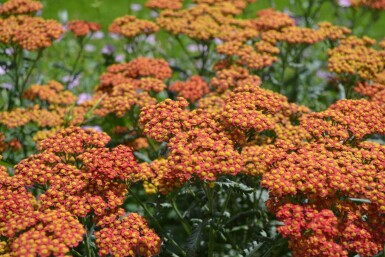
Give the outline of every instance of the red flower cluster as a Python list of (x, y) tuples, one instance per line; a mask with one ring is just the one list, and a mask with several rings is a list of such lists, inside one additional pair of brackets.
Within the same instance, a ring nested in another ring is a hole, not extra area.
[(68, 29), (69, 30), (77, 37), (80, 37), (85, 36), (91, 33), (99, 31), (101, 28), (102, 27), (98, 24), (94, 22), (89, 22), (81, 20), (72, 20), (67, 23)]
[(192, 102), (195, 102), (201, 98), (206, 94), (209, 93), (209, 89), (208, 84), (204, 81), (202, 77), (198, 76), (192, 76), (185, 82), (176, 82), (172, 84), (169, 88), (169, 90), (173, 91), (178, 93), (178, 95)]

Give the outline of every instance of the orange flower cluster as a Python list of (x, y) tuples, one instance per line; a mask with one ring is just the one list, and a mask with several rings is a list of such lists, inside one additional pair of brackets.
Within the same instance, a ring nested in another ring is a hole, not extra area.
[(372, 101), (378, 104), (383, 107), (385, 103), (385, 86), (382, 84), (377, 83), (370, 85), (369, 83), (363, 82), (365, 83), (357, 83), (354, 89), (355, 91), (364, 96), (365, 96), (369, 97), (370, 101)]
[(279, 12), (271, 8), (267, 9), (265, 9), (257, 12), (258, 17), (252, 20), (253, 27), (257, 30), (260, 31), (279, 30), (285, 27), (288, 27), (295, 26), (295, 20), (285, 13)]
[(330, 106), (328, 110), (318, 113), (314, 113), (303, 117), (300, 124), (315, 137), (319, 138), (323, 136), (326, 137), (337, 138), (341, 140), (361, 140), (364, 136), (374, 134), (385, 134), (385, 129), (383, 125), (385, 122), (385, 113), (381, 106), (373, 102), (362, 99), (363, 100), (341, 100)]
[[(196, 4), (200, 4), (215, 5), (222, 6), (224, 9), (224, 13), (232, 14), (240, 14), (244, 8), (246, 8), (248, 3), (252, 3), (256, 1), (257, 0), (230, 0), (225, 2), (220, 0), (193, 0)], [(236, 8), (237, 12), (235, 13), (233, 13), (234, 6)], [(230, 9), (226, 12), (225, 6), (226, 7)]]
[(276, 162), (280, 160), (285, 158), (286, 154), (285, 149), (276, 147), (277, 146), (267, 144), (265, 145), (255, 145), (247, 146), (243, 147), (241, 155), (244, 161), (244, 165), (243, 168), (242, 173), (251, 176), (258, 176), (263, 174), (269, 170), (271, 165)]
[(24, 232), (13, 241), (11, 248), (15, 256), (37, 256), (48, 257), (53, 255), (56, 256), (63, 256), (67, 254), (71, 247), (75, 247), (82, 241), (85, 231), (83, 227), (76, 218), (71, 215), (70, 213), (63, 209), (56, 210), (46, 210), (36, 214), (35, 218), (35, 226)]
[(37, 1), (31, 0), (9, 0), (1, 5), (0, 8), (0, 14), (4, 16), (16, 15), (25, 14), (33, 14), (38, 11), (42, 9), (43, 7), (42, 3)]
[(375, 79), (378, 73), (384, 70), (385, 66), (385, 51), (378, 51), (370, 47), (376, 42), (369, 38), (365, 37), (361, 39), (354, 36), (352, 36), (345, 39), (341, 40), (339, 46), (329, 50), (328, 53), (329, 57), (328, 68), (330, 71), (339, 74), (341, 80), (347, 79), (349, 76), (357, 76), (361, 80), (371, 80)]
[[(229, 56), (238, 57), (239, 59), (237, 60), (239, 64), (247, 66), (248, 68), (257, 70), (262, 68), (271, 66), (275, 62), (279, 59), (271, 54), (271, 53), (276, 51), (274, 46), (268, 43), (269, 47), (265, 47), (262, 49), (267, 51), (265, 52), (256, 52), (253, 47), (245, 44), (241, 41), (230, 41), (220, 45), (216, 49), (218, 53), (223, 54)], [(259, 45), (256, 46), (259, 47)]]
[(225, 102), (224, 99), (231, 91), (226, 91), (226, 93), (222, 94), (215, 93), (215, 92), (207, 94), (204, 98), (200, 99), (197, 104), (197, 109), (199, 110), (203, 110), (208, 113), (217, 114), (221, 112)]
[(42, 256), (46, 257), (51, 256), (63, 256), (69, 252), (70, 248), (77, 246), (82, 241), (85, 231), (83, 227), (75, 217), (69, 212), (64, 209), (49, 209), (41, 210), (37, 209), (38, 205), (32, 194), (25, 189), (23, 181), (19, 173), (12, 177), (8, 175), (6, 168), (0, 166), (0, 234), (2, 237), (9, 238), (8, 242), (9, 244), (6, 249), (9, 256)]
[(209, 133), (209, 130), (205, 129), (195, 129), (185, 132), (179, 133), (169, 141), (169, 145), (171, 152), (168, 158), (169, 166), (171, 170), (171, 174), (174, 178), (178, 178), (182, 183), (191, 179), (194, 174), (198, 179), (212, 181), (216, 180), (218, 176), (224, 174), (235, 175), (241, 170), (243, 163), (241, 156), (234, 148), (233, 142), (223, 133)]
[(78, 124), (82, 124), (84, 121), (84, 117), (87, 111), (88, 111), (88, 107), (84, 106), (77, 106), (73, 108), (69, 106), (60, 106), (50, 105), (48, 109), (40, 109), (39, 105), (34, 105), (36, 106), (27, 109), (21, 108), (17, 108), (7, 112), (0, 112), (0, 124), (4, 125), (8, 128), (14, 128), (23, 126), (31, 122), (36, 123), (40, 127), (54, 127), (61, 126), (67, 123), (66, 119), (70, 114), (68, 123), (73, 125)]
[(176, 82), (172, 84), (169, 88), (169, 90), (173, 91), (178, 93), (178, 95), (192, 102), (195, 102), (201, 98), (206, 94), (209, 93), (209, 88), (208, 84), (204, 81), (202, 77), (198, 76), (192, 76), (185, 82)]
[(76, 37), (80, 37), (85, 36), (91, 33), (99, 31), (101, 28), (102, 27), (98, 24), (94, 22), (89, 22), (81, 20), (72, 20), (67, 23), (68, 28)]
[(100, 78), (101, 84), (96, 90), (95, 94), (92, 100), (84, 104), (87, 105), (92, 105), (101, 99), (99, 107), (95, 110), (94, 114), (101, 116), (105, 116), (110, 113), (115, 113), (118, 117), (122, 117), (135, 105), (142, 107), (156, 103), (156, 99), (151, 97), (149, 93), (155, 92), (155, 93), (163, 91), (166, 87), (166, 84), (162, 81), (172, 76), (172, 72), (167, 62), (161, 59), (156, 59), (140, 57), (128, 63), (111, 65), (107, 68), (107, 72), (102, 74)]
[(156, 24), (150, 21), (138, 19), (134, 16), (133, 16), (125, 15), (127, 16), (120, 17), (114, 20), (112, 24), (109, 27), (109, 32), (124, 36), (124, 37), (131, 38), (135, 37), (142, 34), (148, 35), (156, 32), (160, 29), (159, 28)]
[(141, 82), (134, 79), (139, 79), (143, 77), (150, 77), (162, 80), (169, 79), (172, 75), (172, 71), (170, 67), (166, 61), (162, 59), (156, 59), (143, 57), (139, 57), (127, 63), (121, 64), (116, 64), (112, 65), (107, 68), (107, 72), (102, 74), (100, 78), (101, 85), (98, 89), (105, 92), (111, 90), (110, 86), (111, 87), (121, 84), (127, 83), (136, 85), (140, 88)]
[(154, 176), (151, 180), (144, 182), (144, 188), (147, 194), (154, 194), (159, 191), (161, 194), (166, 194), (173, 190), (173, 189), (178, 188), (182, 186), (182, 181), (178, 177), (172, 176), (171, 170), (167, 159), (157, 159), (149, 164), (145, 163), (141, 164), (143, 169), (149, 169), (153, 172)]
[[(269, 188), (270, 198), (267, 203), (268, 208), (277, 214), (278, 218), (286, 224), (278, 229), (284, 237), (288, 237), (290, 246), (297, 256), (346, 256), (350, 253), (358, 253), (362, 256), (371, 256), (383, 249), (385, 230), (385, 221), (381, 215), (385, 210), (384, 170), (383, 163), (385, 152), (385, 146), (375, 143), (362, 141), (365, 136), (377, 133), (384, 134), (385, 114), (381, 106), (366, 100), (341, 100), (322, 112), (303, 115), (300, 119), (300, 127), (311, 134), (313, 139), (307, 137), (305, 142), (286, 148), (276, 143), (268, 149), (254, 146), (250, 149), (246, 148), (246, 172), (258, 172), (258, 169), (263, 171), (262, 186)], [(352, 203), (353, 199), (366, 199), (369, 203)], [(267, 152), (271, 156), (260, 162), (260, 155), (266, 156)]]
[(53, 136), (58, 130), (63, 129), (62, 127), (54, 127), (54, 128), (47, 130), (40, 130), (33, 136), (33, 140), (36, 144), (37, 145), (42, 141), (48, 138)]
[[(291, 237), (290, 246), (293, 250), (293, 254), (296, 256), (333, 256), (344, 257), (348, 256), (348, 251), (344, 250), (342, 246), (335, 242), (333, 238), (337, 237), (339, 231), (337, 218), (331, 210), (326, 210), (326, 209), (319, 211), (313, 206), (308, 206), (304, 207), (300, 205), (286, 204), (277, 212), (277, 217), (285, 223), (285, 225), (278, 228), (278, 231), (285, 237)], [(307, 235), (302, 235), (301, 231), (309, 231)]]
[(177, 10), (182, 8), (182, 6), (183, 0), (148, 0), (145, 6), (152, 9), (164, 9)]
[(134, 105), (143, 106), (154, 104), (156, 103), (156, 99), (152, 97), (146, 92), (137, 93), (137, 88), (131, 84), (120, 84), (112, 88), (112, 92), (104, 96), (99, 93), (94, 94), (94, 99), (103, 99), (100, 103), (100, 107), (94, 111), (94, 114), (98, 115), (103, 117), (110, 113), (114, 113), (118, 117), (123, 117)]
[(64, 89), (63, 85), (58, 82), (54, 81), (49, 81), (47, 85), (33, 85), (23, 93), (23, 98), (30, 100), (35, 100), (36, 98), (42, 101), (44, 101), (50, 104), (61, 105), (71, 105), (76, 101), (77, 97), (70, 91)]
[(243, 130), (248, 130), (253, 128), (256, 132), (261, 132), (269, 129), (273, 129), (273, 124), (272, 115), (273, 115), (281, 111), (287, 103), (287, 98), (269, 90), (264, 89), (252, 84), (250, 86), (246, 85), (237, 88), (231, 93), (228, 96), (225, 100), (225, 104), (222, 115), (227, 123), (231, 126), (237, 127)]
[(61, 36), (64, 31), (61, 24), (54, 20), (44, 20), (43, 18), (20, 15), (21, 16), (10, 16), (10, 18), (0, 19), (0, 43), (7, 44), (14, 44), (18, 45), (24, 49), (29, 51), (33, 51), (49, 47), (52, 43), (53, 40), (57, 39)]
[(96, 242), (98, 246), (100, 256), (106, 256), (110, 255), (117, 256), (134, 256), (138, 255), (148, 257), (157, 255), (160, 251), (161, 240), (157, 234), (152, 229), (148, 228), (147, 222), (139, 215), (135, 213), (131, 213), (127, 216), (125, 216), (118, 220), (116, 220), (95, 233), (96, 238)]
[(123, 203), (127, 191), (125, 183), (151, 177), (152, 173), (147, 174), (140, 171), (139, 167), (134, 158), (131, 148), (122, 145), (112, 149), (105, 148), (106, 143), (110, 140), (107, 134), (75, 127), (70, 127), (59, 131), (53, 136), (39, 143), (39, 149), (41, 153), (33, 155), (19, 163), (15, 168), (15, 174), (20, 177), (28, 185), (38, 184), (42, 185), (49, 184), (50, 188), (43, 194), (38, 197), (42, 208), (63, 207), (77, 216), (84, 217), (91, 212), (98, 216), (103, 216), (108, 212), (115, 209)]
[(140, 114), (139, 122), (144, 125), (143, 132), (144, 134), (149, 136), (159, 142), (167, 141), (173, 136), (177, 134), (181, 131), (183, 122), (185, 122), (188, 118), (188, 112), (184, 109), (190, 104), (183, 98), (179, 98), (175, 101), (168, 99), (156, 105), (150, 105), (143, 108)]
[[(183, 118), (172, 124), (180, 124), (170, 132), (174, 134), (165, 134), (164, 137), (167, 137), (170, 152), (167, 159), (159, 159), (148, 165), (156, 176), (145, 184), (145, 188), (148, 193), (154, 193), (158, 191), (164, 195), (175, 188), (192, 179), (197, 178), (201, 180), (212, 181), (216, 180), (218, 176), (225, 174), (231, 175), (235, 175), (242, 170), (243, 161), (239, 153), (233, 149), (235, 140), (241, 143), (241, 135), (237, 133), (235, 129), (231, 132), (227, 131), (225, 133), (225, 128), (221, 125), (219, 116), (209, 114), (202, 111), (193, 111), (189, 113), (179, 106), (173, 109), (175, 113), (167, 115), (171, 117), (177, 117), (175, 110), (178, 108), (178, 116)], [(161, 103), (154, 107), (158, 110), (164, 110), (164, 106), (178, 105), (181, 103), (170, 101), (166, 104)], [(152, 115), (152, 117), (145, 126), (158, 120), (159, 115)], [(142, 115), (150, 116), (146, 113)], [(154, 133), (156, 137), (160, 135)]]
[(239, 14), (242, 9), (237, 8), (232, 2), (225, 2), (207, 1), (211, 3), (199, 3), (189, 9), (175, 10), (168, 9), (163, 11), (157, 19), (159, 26), (174, 35), (184, 34), (191, 38), (204, 41), (211, 40), (215, 38), (219, 38), (224, 40), (228, 40), (241, 37), (244, 38), (249, 38), (258, 34), (250, 28), (252, 24), (246, 20), (235, 19), (234, 15)]
[(366, 7), (378, 10), (384, 10), (385, 8), (385, 1), (383, 0), (357, 0), (357, 4), (356, 2), (355, 5)]
[(146, 91), (160, 92), (164, 90), (167, 87), (162, 80), (155, 78), (147, 77), (143, 77), (145, 78), (141, 78), (140, 83), (140, 88)]
[[(235, 59), (237, 63), (256, 70), (268, 67), (278, 60), (276, 55), (281, 51), (276, 45), (284, 43), (292, 45), (303, 44), (309, 45), (326, 40), (330, 40), (335, 41), (344, 37), (352, 32), (344, 27), (335, 26), (326, 22), (319, 24), (319, 29), (304, 28), (295, 26), (295, 21), (286, 14), (277, 11), (273, 9), (266, 9), (257, 13), (258, 17), (250, 21), (251, 25), (243, 29), (247, 33), (248, 37), (237, 36), (218, 46), (217, 47), (217, 52), (224, 55), (231, 60)], [(249, 45), (248, 38), (253, 38), (254, 45)]]
[(231, 90), (248, 82), (251, 80), (255, 87), (261, 86), (261, 81), (259, 77), (250, 75), (249, 71), (239, 66), (232, 66), (226, 69), (222, 69), (217, 72), (214, 78), (211, 78), (210, 85), (216, 88), (214, 89), (219, 92), (223, 92), (229, 89)]

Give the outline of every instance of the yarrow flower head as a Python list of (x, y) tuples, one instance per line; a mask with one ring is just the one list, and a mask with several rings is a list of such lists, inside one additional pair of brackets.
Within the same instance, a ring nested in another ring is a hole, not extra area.
[(41, 2), (32, 0), (9, 0), (1, 5), (0, 8), (0, 14), (4, 16), (18, 15), (25, 14), (33, 14), (43, 8), (43, 6)]
[(171, 170), (170, 175), (177, 178), (182, 182), (190, 180), (193, 176), (197, 176), (201, 180), (206, 180), (211, 181), (216, 180), (218, 176), (226, 174), (231, 175), (235, 175), (241, 170), (243, 163), (242, 159), (238, 152), (234, 150), (233, 142), (223, 133), (208, 133), (203, 129), (193, 129), (189, 131), (179, 133), (171, 139), (169, 145), (171, 152), (168, 158), (169, 166)]
[(162, 9), (177, 10), (182, 8), (182, 6), (183, 0), (148, 0), (146, 3), (146, 7), (152, 9)]
[(72, 32), (75, 36), (79, 37), (86, 36), (91, 33), (93, 33), (99, 31), (101, 28), (102, 27), (98, 24), (94, 22), (89, 22), (81, 20), (72, 20), (67, 23), (68, 30)]
[(152, 34), (158, 31), (159, 27), (154, 23), (150, 21), (144, 20), (139, 19), (134, 16), (133, 16), (125, 15), (127, 16), (120, 17), (114, 20), (112, 24), (109, 27), (109, 32), (124, 36), (124, 37), (131, 38), (135, 37), (141, 34), (143, 34), (147, 35)]
[(169, 88), (169, 90), (173, 91), (178, 93), (178, 95), (192, 102), (195, 102), (201, 98), (206, 94), (209, 93), (209, 88), (207, 82), (206, 82), (199, 76), (192, 76), (185, 82), (176, 82), (172, 84)]
[(131, 213), (105, 226), (99, 231), (95, 232), (96, 242), (98, 246), (100, 256), (107, 256), (111, 254), (115, 256), (133, 256), (138, 255), (148, 257), (157, 255), (160, 251), (161, 240), (157, 234), (153, 230), (149, 228), (147, 223), (141, 216), (136, 213)]
[(33, 51), (46, 48), (51, 46), (52, 42), (60, 37), (64, 31), (61, 24), (54, 20), (45, 20), (39, 17), (33, 17), (22, 15), (18, 16), (11, 16), (8, 18), (0, 19), (0, 42), (5, 44), (9, 44), (13, 43), (19, 45), (24, 49), (29, 51)]
[(385, 114), (381, 106), (376, 103), (363, 99), (361, 100), (341, 100), (331, 106), (325, 111), (318, 113), (314, 113), (309, 115), (303, 116), (301, 123), (315, 138), (328, 137), (334, 137), (344, 141), (353, 140), (361, 140), (364, 136), (374, 134), (384, 134), (385, 130), (383, 125), (385, 121)]
[[(100, 78), (101, 82), (101, 86), (97, 89), (99, 90), (106, 91), (110, 90), (113, 86), (126, 83), (131, 84), (138, 85), (139, 88), (141, 84), (138, 80), (142, 78), (149, 77), (156, 79), (163, 80), (170, 78), (172, 75), (172, 71), (169, 65), (165, 60), (161, 59), (156, 59), (143, 57), (139, 57), (127, 63), (120, 64), (116, 64), (112, 65), (107, 68), (107, 72), (103, 73)], [(145, 80), (142, 82), (150, 82)], [(144, 83), (145, 87), (147, 85)]]
[(173, 136), (180, 132), (182, 128), (182, 123), (187, 120), (188, 116), (188, 112), (184, 109), (190, 104), (184, 98), (180, 98), (176, 101), (168, 99), (158, 104), (154, 105), (150, 105), (143, 108), (140, 114), (139, 122), (144, 125), (143, 132), (144, 134), (149, 136), (159, 142), (167, 141)]
[[(341, 40), (339, 46), (329, 50), (328, 53), (329, 57), (328, 66), (329, 71), (336, 73), (342, 81), (346, 80), (346, 76), (350, 75), (349, 79), (353, 76), (358, 76), (360, 81), (372, 80), (376, 79), (377, 74), (384, 70), (385, 66), (385, 55), (383, 49), (382, 52), (369, 47), (375, 43), (375, 41), (369, 38), (365, 37), (361, 39), (353, 36), (348, 37), (348, 38)], [(347, 81), (350, 83), (355, 83), (355, 81)]]
[(69, 105), (73, 104), (76, 100), (76, 96), (70, 91), (64, 89), (63, 85), (58, 82), (54, 81), (49, 81), (47, 85), (33, 85), (23, 93), (23, 98), (31, 100), (38, 99), (46, 102), (52, 104), (65, 105)]

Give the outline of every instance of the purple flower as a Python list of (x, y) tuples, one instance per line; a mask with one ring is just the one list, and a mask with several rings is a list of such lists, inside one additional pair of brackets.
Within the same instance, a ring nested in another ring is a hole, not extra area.
[(317, 77), (322, 78), (320, 79), (325, 79), (325, 80), (330, 78), (331, 76), (331, 74), (330, 73), (326, 71), (318, 70), (316, 73)]
[(10, 83), (2, 83), (1, 85), (0, 83), (0, 88), (11, 90), (14, 88), (12, 84)]
[(150, 35), (146, 38), (146, 42), (150, 44), (151, 45), (155, 45), (156, 42), (155, 35)]
[(62, 80), (63, 83), (69, 83), (68, 85), (68, 89), (72, 89), (77, 86), (79, 85), (80, 79), (81, 76), (79, 75), (69, 76), (71, 75), (67, 75), (63, 77)]
[(115, 57), (115, 62), (119, 63), (125, 60), (125, 55), (124, 54), (120, 54)]
[(94, 39), (103, 39), (104, 37), (104, 33), (102, 31), (98, 31), (94, 33), (93, 33), (91, 38)]
[(91, 94), (87, 93), (83, 93), (79, 94), (77, 102), (78, 106), (79, 105), (84, 102), (92, 99), (92, 98)]
[(198, 50), (198, 49), (197, 45), (193, 44), (187, 46), (188, 51), (193, 52), (197, 52)]
[(109, 33), (109, 36), (114, 40), (119, 40), (121, 37), (117, 34), (113, 33)]
[(150, 15), (152, 18), (157, 18), (158, 17), (158, 13), (154, 11), (152, 11), (151, 10)]
[(11, 55), (14, 53), (14, 49), (12, 48), (6, 48), (5, 51), (6, 55), (10, 56)]
[(351, 1), (349, 0), (338, 0), (338, 5), (342, 7), (350, 7), (351, 5)]
[(223, 41), (221, 39), (215, 38), (214, 41), (216, 45), (224, 44), (223, 43)]
[(6, 74), (6, 69), (0, 66), (0, 76), (1, 76), (5, 74)]
[(85, 51), (88, 52), (93, 52), (97, 49), (96, 48), (95, 46), (90, 44), (86, 44), (84, 48)]
[(107, 45), (105, 46), (104, 46), (102, 50), (102, 54), (107, 55), (112, 55), (115, 51), (115, 47), (112, 45)]
[(136, 12), (141, 10), (142, 8), (143, 7), (139, 4), (133, 3), (134, 4), (130, 4), (132, 5), (130, 6), (132, 11)]

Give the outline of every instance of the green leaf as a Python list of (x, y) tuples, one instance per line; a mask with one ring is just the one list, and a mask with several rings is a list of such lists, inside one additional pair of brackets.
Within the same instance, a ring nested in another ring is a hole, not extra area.
[(0, 160), (0, 165), (1, 165), (8, 168), (13, 168), (14, 165), (11, 164), (7, 162)]
[(225, 181), (219, 181), (215, 182), (216, 184), (222, 188), (227, 189), (232, 189), (235, 191), (247, 194), (254, 192), (254, 189), (240, 182), (232, 181), (228, 179), (223, 180)]
[(135, 158), (136, 156), (139, 160), (149, 163), (151, 163), (151, 161), (148, 156), (142, 153), (138, 152), (134, 152)]
[(196, 256), (196, 250), (197, 250), (200, 243), (200, 241), (203, 229), (206, 225), (208, 222), (208, 220), (206, 220), (194, 227), (191, 234), (187, 239), (185, 249), (186, 247), (186, 252), (187, 256), (191, 256), (192, 257)]

